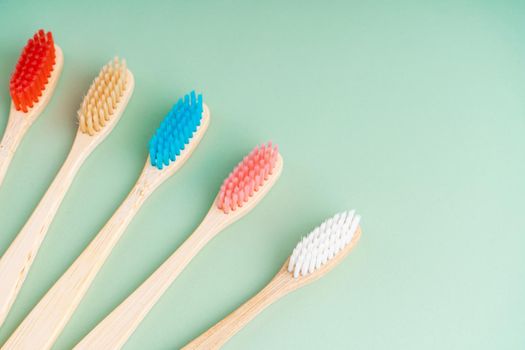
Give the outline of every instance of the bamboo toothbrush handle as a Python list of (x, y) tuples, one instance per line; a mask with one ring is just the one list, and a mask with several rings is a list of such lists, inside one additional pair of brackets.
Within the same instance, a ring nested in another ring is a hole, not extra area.
[(23, 137), (31, 125), (32, 121), (21, 113), (16, 111), (12, 106), (11, 111), (5, 131), (1, 141), (0, 142), (0, 185), (1, 185), (15, 152)]
[(137, 289), (88, 334), (74, 349), (102, 349), (106, 350), (119, 349), (123, 346), (129, 337), (175, 279), (197, 253), (221, 228), (221, 220), (223, 215), (212, 210), (206, 218), (192, 235)]
[(282, 269), (268, 285), (257, 294), (233, 312), (200, 336), (192, 341), (182, 349), (189, 350), (199, 349), (204, 350), (219, 349), (232, 337), (268, 306), (289, 292), (290, 288), (291, 275), (286, 270)]
[(34, 259), (52, 221), (73, 179), (84, 159), (87, 155), (81, 142), (75, 143), (64, 164), (35, 210), (15, 239), (0, 259), (0, 325), (2, 324), (14, 301), (27, 275), (29, 269)]
[(151, 192), (145, 177), (141, 177), (128, 196), (105, 226), (76, 260), (39, 302), (2, 347), (2, 350), (15, 349), (50, 349), (77, 307), (113, 248), (138, 210)]

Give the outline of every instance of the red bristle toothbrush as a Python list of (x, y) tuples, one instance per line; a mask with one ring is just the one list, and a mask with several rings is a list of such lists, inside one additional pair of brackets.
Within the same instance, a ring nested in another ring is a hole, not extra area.
[(23, 49), (10, 80), (10, 93), (12, 100), (8, 122), (2, 139), (0, 143), (0, 185), (1, 185), (11, 161), (18, 146), (28, 129), (42, 112), (50, 100), (56, 86), (63, 67), (63, 55), (61, 50), (54, 42), (52, 33), (39, 30), (27, 43)]
[(188, 264), (208, 242), (224, 229), (251, 211), (270, 190), (280, 175), (283, 163), (277, 148), (270, 144), (256, 148), (239, 163), (224, 182), (219, 193), (205, 218), (190, 237), (134, 292), (85, 337), (74, 349), (120, 349), (161, 296)]

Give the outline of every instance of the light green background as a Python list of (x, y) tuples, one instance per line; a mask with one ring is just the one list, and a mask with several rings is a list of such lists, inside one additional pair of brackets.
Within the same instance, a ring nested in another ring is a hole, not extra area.
[(16, 303), (0, 333), (1, 344), (110, 217), (137, 178), (145, 160), (147, 140), (174, 101), (192, 88), (202, 92), (213, 114), (210, 129), (189, 163), (150, 198), (131, 224), (54, 348), (70, 349), (181, 244), (203, 218), (222, 181), (237, 161), (256, 144), (271, 139), (279, 144), (286, 164), (281, 179), (254, 212), (219, 235), (194, 259), (127, 343), (126, 349), (173, 349), (185, 345), (264, 286), (280, 267), (300, 237), (325, 218), (345, 208), (356, 208), (363, 214), (363, 238), (341, 266), (321, 280), (289, 296), (269, 308), (228, 343), (226, 349), (521, 349), (525, 348), (525, 184), (525, 4), (521, 1), (286, 1), (46, 1), (0, 0), (0, 132), (8, 116), (8, 79), (26, 38), (40, 27), (52, 30), (65, 55), (64, 71), (52, 102), (22, 142), (0, 193), (0, 252), (6, 249), (50, 183), (69, 150), (76, 128), (75, 113), (85, 91), (101, 66), (115, 54), (125, 57), (137, 81), (134, 95), (118, 127), (83, 165), (60, 209)]

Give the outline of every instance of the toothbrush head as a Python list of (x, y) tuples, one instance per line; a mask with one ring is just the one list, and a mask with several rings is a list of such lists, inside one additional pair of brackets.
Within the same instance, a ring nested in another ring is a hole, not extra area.
[(251, 206), (263, 196), (275, 182), (282, 170), (282, 160), (277, 147), (270, 142), (266, 145), (256, 146), (233, 170), (224, 181), (221, 187), (216, 202), (216, 207), (226, 214), (232, 213)]
[(194, 135), (201, 126), (204, 108), (207, 108), (203, 104), (202, 94), (196, 95), (195, 90), (186, 95), (177, 102), (168, 113), (151, 139), (149, 143), (149, 152), (151, 165), (160, 170), (174, 162), (181, 154), (192, 140)]
[(56, 50), (52, 34), (41, 29), (29, 40), (23, 49), (10, 80), (10, 94), (12, 98), (13, 104), (16, 110), (26, 113), (41, 99), (44, 91), (50, 80), (51, 76), (56, 64)]
[(132, 93), (134, 85), (133, 78), (130, 71), (126, 68), (126, 60), (116, 57), (103, 67), (98, 75), (92, 83), (78, 111), (79, 130), (83, 133), (92, 136), (101, 131), (116, 116), (120, 116)]
[(293, 251), (288, 263), (288, 272), (293, 274), (294, 279), (305, 277), (313, 274), (321, 270), (330, 263), (341, 257), (342, 258), (360, 236), (359, 224), (361, 217), (355, 213), (355, 210), (339, 213), (323, 222), (300, 241)]

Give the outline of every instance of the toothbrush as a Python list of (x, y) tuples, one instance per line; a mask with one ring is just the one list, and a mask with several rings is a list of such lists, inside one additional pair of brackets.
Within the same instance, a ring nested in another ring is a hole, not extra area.
[(182, 167), (199, 144), (209, 126), (210, 114), (209, 109), (202, 103), (202, 95), (196, 96), (195, 91), (178, 102), (166, 116), (150, 142), (150, 155), (137, 182), (127, 197), (111, 218), (84, 251), (34, 308), (15, 331), (1, 349), (49, 349), (53, 344), (76, 309), (103, 264), (133, 218), (147, 198), (166, 180)]
[(132, 294), (111, 313), (73, 349), (101, 349), (108, 350), (121, 348), (150, 310), (180, 273), (197, 253), (215, 236), (224, 229), (251, 211), (268, 192), (277, 180), (282, 170), (282, 159), (276, 147), (268, 144), (255, 149), (239, 163), (224, 182), (215, 200), (208, 213), (192, 235)]
[(7, 126), (0, 144), (0, 185), (1, 185), (14, 154), (24, 135), (33, 123), (42, 112), (50, 100), (56, 86), (63, 67), (63, 55), (61, 50), (54, 42), (52, 33), (39, 30), (27, 43), (22, 51), (11, 77), (10, 84), (10, 93), (12, 100)]
[(218, 349), (222, 346), (256, 316), (267, 307), (290, 292), (318, 279), (327, 273), (344, 259), (360, 238), (361, 232), (359, 225), (360, 216), (355, 214), (355, 210), (338, 214), (327, 220), (300, 241), (294, 249), (292, 254), (269, 284), (252, 298), (228, 316), (197, 338), (184, 347), (183, 350), (209, 349)]
[(98, 76), (93, 82), (78, 111), (79, 126), (74, 143), (64, 163), (42, 199), (22, 229), (4, 254), (0, 259), (0, 325), (2, 324), (12, 305), (25, 279), (35, 257), (53, 219), (73, 179), (84, 161), (99, 144), (107, 137), (119, 120), (133, 92), (134, 82), (132, 74), (126, 67), (125, 60), (116, 59), (104, 66)]

